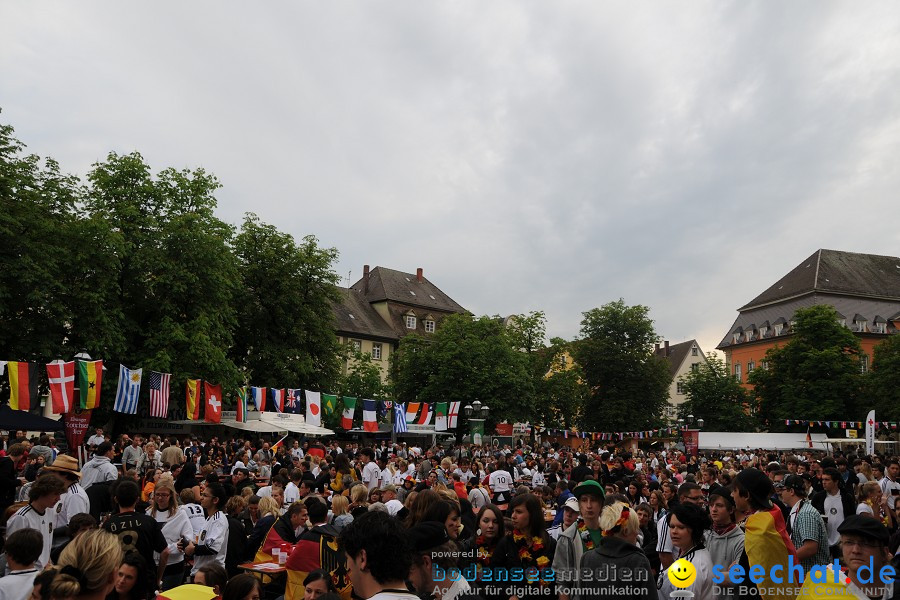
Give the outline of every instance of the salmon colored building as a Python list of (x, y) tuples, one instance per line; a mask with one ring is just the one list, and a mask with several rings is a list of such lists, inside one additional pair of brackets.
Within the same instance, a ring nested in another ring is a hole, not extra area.
[(724, 352), (731, 372), (748, 390), (753, 387), (746, 381), (754, 369), (762, 367), (768, 350), (791, 340), (794, 314), (798, 309), (818, 304), (829, 304), (837, 310), (839, 322), (859, 336), (863, 353), (860, 358), (860, 368), (864, 373), (870, 367), (875, 347), (887, 337), (900, 331), (900, 258), (820, 249), (739, 310), (739, 316), (716, 348)]

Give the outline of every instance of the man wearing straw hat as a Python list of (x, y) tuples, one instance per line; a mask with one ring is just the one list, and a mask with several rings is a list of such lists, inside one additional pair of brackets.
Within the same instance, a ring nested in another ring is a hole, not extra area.
[(90, 513), (90, 502), (87, 493), (79, 483), (81, 476), (76, 459), (66, 454), (60, 454), (52, 465), (44, 467), (43, 471), (52, 471), (63, 479), (66, 484), (66, 490), (61, 496), (59, 501), (54, 508), (55, 516), (54, 544), (60, 543), (69, 537), (68, 524), (72, 516), (81, 513)]

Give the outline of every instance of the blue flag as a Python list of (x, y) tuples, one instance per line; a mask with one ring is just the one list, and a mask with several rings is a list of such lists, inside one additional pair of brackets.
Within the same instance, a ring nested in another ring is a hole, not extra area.
[(142, 374), (142, 369), (129, 369), (120, 363), (119, 379), (113, 411), (129, 414), (136, 414), (140, 390)]
[(394, 404), (394, 432), (399, 433), (404, 433), (408, 431), (406, 419), (406, 408), (405, 403), (398, 403), (400, 402)]

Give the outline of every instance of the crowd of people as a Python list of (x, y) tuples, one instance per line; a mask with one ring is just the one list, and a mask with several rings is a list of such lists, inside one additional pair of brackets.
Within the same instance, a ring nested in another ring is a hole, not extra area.
[[(893, 565), (900, 541), (897, 526), (900, 468), (897, 458), (846, 453), (741, 451), (685, 455), (676, 449), (636, 450), (520, 441), (509, 447), (448, 446), (382, 441), (362, 447), (359, 443), (210, 438), (110, 435), (98, 428), (86, 443), (92, 457), (82, 467), (71, 455), (58, 452), (50, 435), (28, 440), (24, 432), (12, 432), (0, 449), (0, 509), (5, 527), (0, 600), (102, 599), (143, 600), (191, 584), (209, 587), (211, 595), (231, 600), (282, 597), (286, 600), (422, 599), (557, 597), (561, 599), (631, 597), (668, 599), (680, 588), (703, 600), (757, 597), (792, 600), (817, 568), (834, 575), (846, 593), (862, 599), (900, 597), (900, 584), (864, 575)], [(696, 575), (687, 585), (676, 576), (684, 558)], [(775, 575), (797, 566), (790, 586)], [(278, 566), (267, 573), (259, 564)], [(757, 578), (742, 577), (757, 568)]]

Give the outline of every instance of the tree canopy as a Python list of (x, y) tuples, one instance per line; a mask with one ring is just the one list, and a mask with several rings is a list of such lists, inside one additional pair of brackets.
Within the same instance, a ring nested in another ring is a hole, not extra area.
[(728, 365), (714, 353), (708, 353), (706, 361), (699, 364), (697, 369), (690, 372), (681, 379), (687, 400), (679, 407), (679, 417), (683, 418), (689, 415), (704, 419), (704, 428), (710, 431), (753, 431), (756, 427), (755, 421), (749, 414), (748, 393), (729, 372)]

